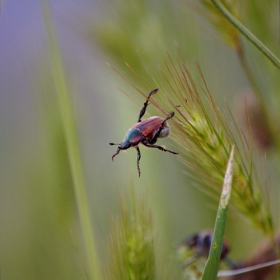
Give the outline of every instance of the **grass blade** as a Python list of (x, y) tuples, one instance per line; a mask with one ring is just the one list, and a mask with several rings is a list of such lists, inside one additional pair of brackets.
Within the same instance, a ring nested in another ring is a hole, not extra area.
[(41, 2), (44, 22), (46, 30), (46, 34), (49, 50), (51, 70), (52, 72), (57, 98), (58, 107), (61, 115), (62, 124), (71, 171), (79, 217), (83, 236), (89, 271), (90, 278), (96, 280), (101, 279), (101, 273), (97, 251), (96, 245), (94, 242), (94, 238), (91, 223), (90, 213), (87, 198), (83, 172), (77, 136), (77, 133), (73, 110), (70, 98), (63, 66), (62, 59), (56, 35), (56, 31), (54, 26), (50, 4), (50, 2), (42, 0)]
[(215, 226), (214, 231), (213, 238), (209, 255), (204, 271), (202, 278), (202, 280), (216, 280), (219, 268), (220, 258), (222, 249), (224, 232), (225, 230), (227, 216), (229, 200), (230, 200), (231, 190), (233, 171), (234, 146), (233, 145), (231, 152), (227, 167), (226, 174), (225, 174), (223, 187), (218, 211), (216, 218)]

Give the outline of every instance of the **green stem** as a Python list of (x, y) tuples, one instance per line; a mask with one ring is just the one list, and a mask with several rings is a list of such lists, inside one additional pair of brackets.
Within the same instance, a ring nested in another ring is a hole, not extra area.
[(216, 7), (227, 19), (230, 23), (234, 26), (260, 51), (279, 69), (280, 69), (280, 60), (259, 40), (256, 36), (252, 34), (250, 30), (249, 30), (240, 22), (228, 11), (224, 5), (217, 0), (211, 0), (212, 2)]
[(87, 199), (86, 191), (80, 153), (78, 144), (76, 127), (74, 117), (73, 110), (66, 81), (62, 60), (56, 35), (55, 27), (53, 23), (51, 8), (49, 2), (50, 1), (42, 0), (41, 2), (44, 22), (45, 24), (47, 40), (49, 49), (50, 61), (57, 97), (58, 105), (61, 116), (63, 131), (65, 137), (66, 145), (69, 161), (74, 188), (76, 200), (82, 231), (89, 268), (89, 274), (91, 279), (97, 280), (102, 279), (101, 274), (97, 250), (94, 241), (93, 231), (91, 225), (90, 211)]
[(231, 152), (228, 162), (227, 169), (225, 174), (221, 197), (216, 219), (214, 230), (213, 237), (209, 254), (205, 267), (201, 280), (216, 280), (218, 272), (221, 255), (222, 250), (224, 233), (226, 224), (229, 203), (231, 192), (233, 172), (234, 145)]

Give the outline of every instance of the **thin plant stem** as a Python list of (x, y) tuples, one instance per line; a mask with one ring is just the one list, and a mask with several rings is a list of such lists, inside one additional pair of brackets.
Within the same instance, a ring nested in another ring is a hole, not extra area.
[(220, 1), (216, 0), (211, 0), (212, 2), (215, 6), (224, 16), (230, 23), (238, 29), (240, 33), (241, 33), (259, 50), (280, 70), (280, 60), (272, 53), (270, 49), (269, 49), (248, 29), (232, 15)]
[(279, 258), (278, 260), (275, 260), (252, 266), (238, 269), (233, 270), (229, 270), (219, 271), (218, 273), (218, 277), (226, 277), (238, 275), (250, 272), (256, 270), (260, 269), (261, 268), (272, 266), (280, 263), (280, 262)]
[(97, 250), (94, 241), (94, 237), (91, 223), (90, 212), (87, 198), (83, 172), (77, 137), (77, 134), (72, 105), (70, 100), (68, 87), (67, 86), (62, 60), (56, 35), (55, 27), (53, 23), (50, 2), (45, 0), (41, 1), (44, 23), (45, 23), (46, 33), (49, 50), (51, 68), (54, 80), (54, 83), (57, 95), (57, 100), (62, 122), (64, 136), (65, 136), (66, 145), (74, 188), (79, 217), (81, 224), (82, 232), (84, 240), (85, 251), (87, 256), (90, 279), (98, 280), (102, 279)]
[(223, 240), (227, 217), (229, 202), (231, 194), (233, 171), (234, 145), (232, 147), (231, 153), (228, 162), (227, 169), (225, 174), (221, 197), (220, 198), (220, 202), (216, 218), (215, 226), (208, 259), (206, 263), (202, 278), (202, 280), (216, 280), (218, 272), (221, 255), (222, 250)]

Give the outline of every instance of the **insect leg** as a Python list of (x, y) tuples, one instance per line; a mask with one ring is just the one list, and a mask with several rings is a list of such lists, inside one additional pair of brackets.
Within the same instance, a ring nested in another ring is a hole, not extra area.
[(164, 126), (165, 122), (173, 117), (175, 113), (173, 112), (171, 112), (163, 121), (161, 125), (156, 132), (155, 132), (150, 140), (150, 143), (155, 143), (162, 130), (164, 129)]
[(137, 167), (139, 176), (140, 178), (140, 167), (139, 166), (141, 155), (139, 147), (138, 146), (136, 147), (137, 153)]
[(145, 113), (148, 105), (149, 105), (149, 99), (151, 95), (155, 94), (158, 90), (157, 88), (156, 88), (152, 90), (148, 95), (146, 102), (145, 102), (143, 107), (140, 111), (139, 115), (138, 122), (141, 122), (141, 119)]
[(143, 142), (141, 143), (147, 147), (152, 148), (156, 148), (160, 150), (165, 152), (169, 152), (173, 154), (179, 154), (176, 152), (174, 152), (164, 148), (160, 146), (148, 143), (149, 142), (141, 141)]
[(116, 152), (112, 157), (112, 161), (114, 161), (114, 157), (119, 154), (119, 152), (122, 150), (118, 148)]

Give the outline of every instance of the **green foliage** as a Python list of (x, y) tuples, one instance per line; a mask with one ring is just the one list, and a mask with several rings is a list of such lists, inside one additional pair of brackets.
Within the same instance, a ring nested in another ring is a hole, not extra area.
[[(184, 155), (184, 161), (192, 170), (192, 176), (196, 178), (204, 187), (205, 191), (213, 190), (219, 194), (222, 183), (224, 171), (229, 153), (230, 147), (232, 143), (236, 145), (236, 163), (234, 167), (233, 200), (233, 205), (247, 217), (251, 221), (253, 225), (260, 229), (269, 236), (272, 234), (271, 214), (268, 207), (269, 203), (261, 193), (261, 188), (256, 170), (253, 166), (250, 143), (249, 145), (236, 125), (231, 127), (227, 122), (216, 106), (199, 68), (204, 87), (199, 90), (186, 66), (182, 65), (175, 67), (173, 62), (171, 68), (168, 68), (168, 72), (171, 73), (170, 89), (168, 99), (172, 107), (176, 109), (177, 113), (174, 119), (176, 126), (173, 136), (182, 147), (187, 149), (182, 151)], [(203, 105), (206, 101), (207, 106)]]
[[(193, 12), (187, 8), (183, 10), (181, 6), (168, 1), (160, 1), (162, 2), (140, 0), (134, 1), (120, 0), (122, 1), (108, 1), (107, 3), (111, 21), (106, 19), (100, 24), (94, 24), (89, 34), (95, 39), (103, 52), (110, 55), (108, 63), (113, 64), (115, 61), (118, 65), (118, 71), (122, 68), (126, 73), (126, 78), (135, 78), (131, 71), (127, 71), (126, 63), (134, 69), (141, 80), (149, 80), (151, 75), (158, 75), (155, 71), (158, 64), (162, 63), (162, 59), (166, 54), (166, 49), (172, 54), (178, 53), (178, 50), (190, 56), (198, 51), (197, 47), (193, 42), (194, 37), (198, 35), (194, 30), (186, 28), (192, 21), (192, 16)], [(185, 40), (186, 35), (191, 38), (187, 44)], [(152, 72), (147, 73), (147, 64)]]
[(109, 247), (109, 265), (105, 272), (107, 276), (106, 279), (117, 280), (151, 280), (155, 279), (155, 251), (153, 225), (151, 214), (143, 198), (136, 197), (133, 190), (131, 190), (130, 201), (130, 206), (123, 197), (122, 202), (122, 208), (121, 215), (114, 219), (112, 232)]
[[(175, 110), (175, 117), (169, 121), (172, 131), (172, 136), (180, 154), (180, 159), (185, 165), (185, 170), (199, 188), (210, 196), (219, 196), (232, 144), (236, 150), (235, 155), (232, 204), (244, 218), (270, 238), (275, 234), (269, 200), (266, 194), (266, 184), (259, 179), (262, 175), (258, 168), (255, 155), (257, 150), (253, 144), (254, 135), (249, 132), (247, 138), (237, 123), (232, 104), (223, 103), (223, 107), (229, 107), (225, 114), (220, 111), (213, 98), (219, 94), (220, 88), (211, 87), (211, 94), (198, 63), (198, 72), (188, 70), (194, 64), (185, 62), (198, 57), (203, 64), (212, 54), (208, 44), (209, 40), (201, 27), (203, 21), (196, 22), (197, 1), (191, 6), (181, 2), (165, 1), (129, 1), (123, 0), (110, 3), (114, 16), (110, 17), (103, 16), (104, 22), (94, 26), (93, 34), (103, 52), (111, 55), (107, 61), (114, 60), (118, 65), (115, 69), (125, 69), (124, 78), (143, 96), (156, 85), (160, 90), (160, 94), (153, 97), (151, 101), (163, 115)], [(78, 131), (65, 70), (52, 15), (47, 1), (42, 1), (43, 15), (48, 46), (53, 87), (51, 91), (55, 92), (55, 98), (46, 97), (51, 104), (44, 102), (46, 121), (41, 128), (44, 132), (45, 140), (42, 144), (47, 152), (43, 155), (44, 159), (42, 171), (35, 169), (31, 182), (32, 202), (29, 210), (33, 215), (30, 221), (22, 219), (26, 224), (39, 227), (31, 233), (27, 230), (20, 234), (21, 251), (28, 255), (32, 255), (35, 264), (27, 268), (29, 280), (43, 274), (45, 277), (67, 279), (73, 275), (69, 263), (75, 259), (72, 240), (70, 241), (68, 228), (75, 217), (74, 197), (76, 201), (86, 259), (81, 251), (81, 257), (90, 278), (95, 280), (102, 279), (96, 240), (92, 228), (92, 220), (86, 188), (78, 138)], [(273, 150), (273, 156), (280, 156), (279, 121), (279, 94), (278, 87), (279, 71), (269, 63), (264, 54), (279, 68), (279, 59), (274, 57), (264, 45), (268, 46), (276, 53), (275, 40), (278, 29), (266, 22), (260, 20), (261, 9), (263, 1), (222, 1), (230, 15), (225, 17), (208, 1), (201, 1), (203, 9), (202, 17), (209, 19), (216, 28), (218, 36), (237, 53), (239, 61), (250, 84), (263, 122), (261, 129), (259, 121), (250, 121), (249, 106), (247, 114), (249, 131), (256, 129), (267, 136), (270, 144), (266, 151)], [(141, 280), (157, 279), (156, 264), (158, 256), (155, 252), (156, 239), (154, 235), (152, 216), (144, 199), (139, 198), (132, 192), (129, 205), (123, 198), (121, 215), (114, 220), (109, 249), (109, 264), (104, 266), (106, 279)], [(256, 33), (262, 44), (239, 24), (233, 26), (232, 16), (256, 29)], [(112, 128), (106, 127), (106, 113), (99, 118), (102, 129), (95, 129), (99, 146), (102, 141), (101, 130), (108, 131)], [(192, 266), (194, 279), (201, 277), (201, 271), (204, 266), (204, 261)], [(104, 172), (100, 178), (95, 178), (93, 184), (107, 184), (106, 175), (111, 173), (102, 165)], [(217, 76), (218, 84), (228, 80), (236, 74), (240, 74), (238, 69), (233, 75)], [(254, 42), (263, 52), (256, 56), (247, 39)], [(173, 223), (181, 229), (193, 231), (179, 219)], [(215, 265), (210, 263), (210, 268), (216, 275), (219, 252), (216, 250)], [(202, 211), (201, 205), (196, 209), (189, 209), (190, 213), (178, 213), (177, 217)], [(216, 231), (221, 239), (224, 230), (224, 226)], [(48, 255), (44, 265), (39, 265), (43, 255)], [(24, 265), (24, 254), (19, 253), (17, 257)], [(175, 181), (170, 187), (176, 192), (177, 185)], [(270, 0), (265, 2), (274, 7), (276, 2)], [(212, 65), (209, 72), (215, 72), (216, 65)], [(100, 169), (99, 158), (95, 158), (96, 165)], [(39, 170), (39, 157), (34, 160)], [(93, 110), (101, 110), (100, 102)], [(106, 85), (115, 83), (106, 79)], [(215, 60), (217, 66), (220, 61), (218, 56)], [(49, 270), (46, 275), (39, 270)], [(248, 34), (244, 39), (240, 32)], [(266, 13), (265, 21), (269, 21), (269, 17)], [(32, 272), (35, 266), (39, 272)], [(268, 154), (270, 165), (272, 156)], [(262, 74), (255, 77), (257, 71)], [(99, 225), (93, 229), (99, 231)], [(165, 247), (171, 247), (170, 241)], [(94, 195), (99, 195), (94, 188)], [(243, 10), (249, 12), (247, 17)], [(267, 37), (270, 42), (265, 45)], [(76, 79), (83, 78), (84, 73)], [(61, 275), (57, 275), (56, 271), (60, 271)], [(75, 273), (80, 272), (74, 267)], [(128, 67), (123, 67), (127, 61)], [(111, 96), (107, 96), (111, 103)], [(219, 213), (219, 217), (226, 213)], [(10, 240), (14, 241), (12, 234)], [(37, 249), (43, 247), (42, 251)]]
[[(135, 39), (131, 37), (126, 48), (129, 52), (125, 54), (128, 58), (132, 48), (140, 49), (140, 57), (134, 56), (130, 65), (126, 70), (127, 74), (120, 75), (144, 96), (146, 94), (138, 87), (138, 83), (148, 91), (155, 85), (165, 94), (156, 95), (151, 101), (161, 113), (167, 114), (171, 111), (175, 111), (175, 116), (172, 120), (173, 124), (172, 136), (175, 142), (181, 146), (180, 154), (182, 162), (186, 164), (191, 177), (196, 180), (198, 187), (211, 196), (213, 195), (217, 197), (220, 193), (226, 166), (232, 144), (236, 146), (235, 161), (233, 166), (234, 174), (232, 194), (232, 205), (255, 227), (263, 232), (270, 239), (274, 234), (273, 222), (269, 199), (267, 195), (267, 186), (260, 180), (259, 171), (256, 167), (255, 148), (252, 132), (256, 131), (254, 120), (249, 119), (247, 114), (248, 135), (244, 134), (236, 120), (236, 116), (231, 105), (224, 103), (227, 113), (222, 114), (215, 103), (213, 96), (217, 94), (211, 93), (200, 69), (197, 63), (201, 85), (185, 65), (186, 53), (186, 48), (180, 49), (180, 59), (172, 51), (168, 52), (169, 58), (164, 67), (159, 66), (159, 71), (146, 65), (149, 58), (156, 64), (153, 51), (144, 47), (144, 42), (140, 40), (132, 46)], [(266, 98), (254, 76), (247, 59), (248, 59), (246, 40), (254, 44), (273, 64), (279, 68), (279, 60), (262, 41), (258, 40), (249, 29), (245, 28), (239, 20), (243, 21), (246, 16), (242, 11), (244, 3), (233, 1), (206, 1), (201, 0), (204, 10), (204, 14), (213, 24), (217, 29), (221, 38), (237, 53), (239, 61), (254, 92), (262, 125), (261, 131), (265, 134), (271, 145), (279, 151), (280, 140)], [(144, 1), (139, 1), (145, 8), (138, 15), (133, 8), (131, 22), (137, 22), (137, 27), (141, 26), (148, 22), (147, 18), (153, 15), (146, 10), (148, 4)], [(105, 33), (98, 31), (99, 36), (103, 45), (111, 54), (117, 58), (117, 51), (111, 48), (116, 44), (107, 44), (102, 36), (109, 37), (112, 41), (117, 40), (112, 36), (108, 36), (110, 27), (106, 26)], [(123, 26), (124, 20), (130, 17), (118, 17), (117, 26)], [(162, 29), (156, 33), (161, 35), (161, 39), (168, 36)], [(158, 49), (156, 58), (161, 57), (162, 61), (166, 59)], [(127, 15), (131, 9), (127, 8), (121, 11)], [(130, 25), (126, 21), (125, 30), (129, 30)], [(248, 106), (246, 114), (250, 113), (251, 108)], [(210, 271), (214, 268), (214, 264), (210, 264)], [(178, 36), (177, 30), (171, 34)], [(193, 276), (199, 278), (195, 270)], [(223, 230), (219, 232), (222, 239)], [(218, 270), (216, 265), (214, 275)], [(221, 213), (217, 213), (220, 218)], [(118, 29), (124, 32), (122, 28)]]

